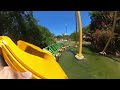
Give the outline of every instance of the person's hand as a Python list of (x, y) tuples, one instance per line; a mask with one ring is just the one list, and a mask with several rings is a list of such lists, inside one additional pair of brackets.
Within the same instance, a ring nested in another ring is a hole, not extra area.
[(1, 67), (0, 70), (0, 79), (32, 79), (32, 73), (30, 72), (18, 72), (14, 71), (11, 67), (7, 66), (3, 67)]

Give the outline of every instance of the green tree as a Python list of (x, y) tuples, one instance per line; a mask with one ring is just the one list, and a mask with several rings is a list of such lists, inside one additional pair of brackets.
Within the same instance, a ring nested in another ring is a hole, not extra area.
[(89, 14), (91, 19), (90, 30), (91, 30), (95, 31), (96, 29), (103, 30), (107, 30), (111, 29), (113, 22), (114, 12), (112, 11), (93, 11), (89, 12)]
[(83, 28), (83, 34), (87, 34), (92, 32), (91, 31), (89, 25), (84, 27)]
[(76, 36), (76, 32), (72, 32), (74, 33), (71, 33), (70, 38), (75, 41), (77, 40), (78, 42), (79, 38), (79, 33), (78, 31)]
[(39, 35), (41, 35), (42, 39), (41, 41), (40, 41), (43, 47), (49, 46), (50, 45), (54, 43), (55, 43), (54, 36), (54, 34), (50, 32), (47, 28), (39, 25), (38, 28), (39, 26), (39, 31), (40, 31)]
[[(109, 32), (110, 30), (110, 33), (113, 25), (114, 15), (115, 14), (114, 11), (93, 11), (91, 12), (90, 13), (91, 22), (90, 26), (90, 30), (92, 30), (93, 36), (92, 44), (94, 44), (98, 49), (99, 47), (101, 51), (105, 46), (111, 34), (107, 32)], [(106, 52), (111, 52), (109, 51), (113, 52), (120, 51), (120, 47), (119, 49), (120, 43), (120, 39), (119, 41), (120, 33), (120, 20), (118, 20), (116, 24), (115, 30), (114, 30), (117, 35), (116, 35), (112, 38), (111, 42), (108, 47)], [(117, 16), (118, 17), (120, 17), (120, 11), (118, 11)], [(104, 33), (108, 33), (107, 35)], [(102, 44), (102, 49), (101, 47)]]
[(6, 35), (8, 36), (16, 43), (17, 40), (21, 40), (20, 39), (33, 44), (38, 46), (42, 48), (46, 46), (51, 44), (53, 42), (53, 38), (51, 38), (53, 34), (49, 32), (49, 30), (44, 27), (43, 27), (39, 25), (38, 27), (37, 21), (33, 16), (33, 12), (31, 11), (0, 11), (0, 35)]

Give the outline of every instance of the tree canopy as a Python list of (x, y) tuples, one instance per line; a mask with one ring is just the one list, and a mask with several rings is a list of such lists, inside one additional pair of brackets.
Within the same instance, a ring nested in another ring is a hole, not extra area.
[[(91, 20), (90, 29), (91, 30), (93, 34), (93, 38), (92, 43), (98, 48), (100, 49), (98, 50), (102, 50), (105, 46), (110, 36), (112, 31), (113, 23), (115, 12), (116, 11), (92, 11), (91, 13), (90, 11), (90, 16)], [(114, 35), (111, 41), (111, 42), (108, 47), (107, 52), (113, 52), (120, 51), (120, 47), (119, 49), (120, 43), (120, 20), (118, 20), (115, 26), (114, 34), (115, 33), (116, 33), (118, 34)], [(120, 11), (117, 11), (117, 17), (120, 17)]]
[(53, 34), (46, 28), (42, 26), (37, 24), (37, 20), (33, 17), (33, 12), (31, 11), (0, 11), (0, 35), (6, 35), (8, 36), (16, 43), (17, 40), (21, 40), (20, 39), (28, 42), (38, 46), (42, 48), (45, 47), (50, 44), (53, 43), (53, 39), (51, 39), (53, 36)]

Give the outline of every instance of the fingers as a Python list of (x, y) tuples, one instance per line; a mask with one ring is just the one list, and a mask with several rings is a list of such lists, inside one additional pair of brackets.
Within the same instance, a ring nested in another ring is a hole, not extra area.
[(13, 69), (8, 66), (5, 67), (1, 68), (0, 69), (0, 79), (32, 79), (32, 73), (30, 72), (22, 72), (24, 73), (14, 71)]
[(20, 73), (18, 79), (32, 79), (32, 73), (30, 72), (22, 72), (24, 73)]
[(10, 67), (6, 66), (6, 67), (1, 68), (0, 73), (0, 79), (14, 79), (18, 76), (17, 75)]
[(3, 68), (0, 68), (0, 79), (4, 79), (5, 78), (3, 70)]

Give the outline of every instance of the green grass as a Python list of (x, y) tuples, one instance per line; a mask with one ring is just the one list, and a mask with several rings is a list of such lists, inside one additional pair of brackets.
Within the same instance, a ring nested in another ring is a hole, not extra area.
[(77, 53), (78, 48), (77, 48), (69, 47), (71, 48), (67, 48), (66, 51), (62, 52), (62, 54), (58, 61), (58, 62), (61, 66), (67, 75), (69, 79), (120, 79), (120, 58), (116, 58), (106, 57), (98, 54), (92, 51), (87, 47), (83, 47), (83, 55), (84, 55), (86, 59), (84, 60), (79, 61), (75, 58), (75, 54)]
[(76, 43), (77, 42), (74, 41), (70, 42), (64, 42), (64, 45), (72, 45)]

